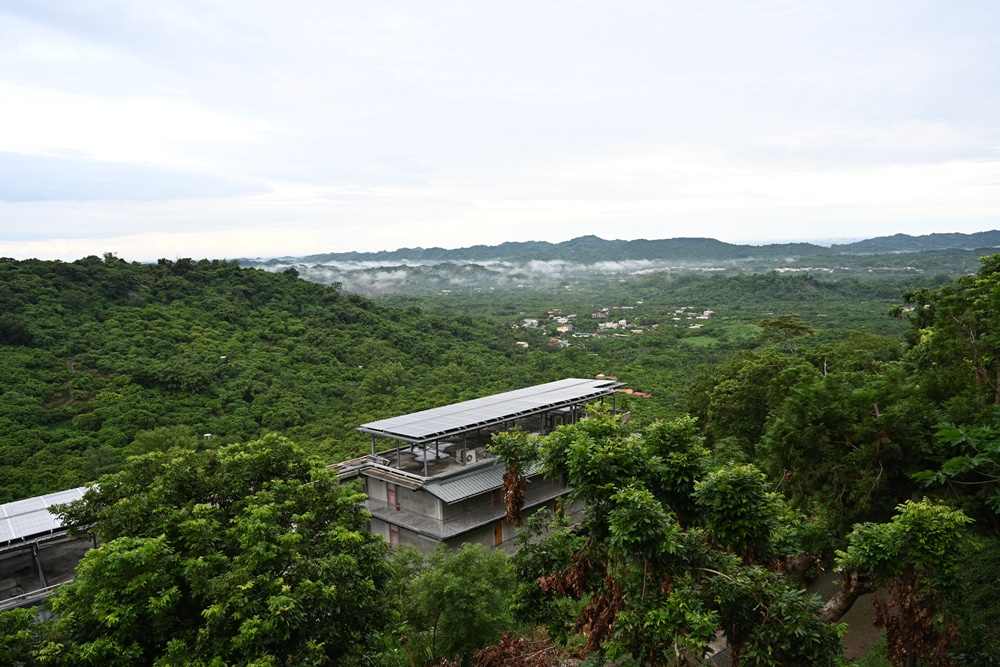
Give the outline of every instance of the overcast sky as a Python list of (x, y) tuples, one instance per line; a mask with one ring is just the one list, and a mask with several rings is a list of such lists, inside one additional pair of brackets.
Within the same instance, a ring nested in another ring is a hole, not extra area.
[(896, 233), (971, 232), (1000, 228), (1000, 4), (997, 0), (649, 1), (303, 0), (0, 0), (0, 256), (72, 259), (110, 251), (125, 259), (267, 256), (538, 240), (561, 241), (586, 234), (625, 239), (707, 236), (733, 242), (862, 238)]

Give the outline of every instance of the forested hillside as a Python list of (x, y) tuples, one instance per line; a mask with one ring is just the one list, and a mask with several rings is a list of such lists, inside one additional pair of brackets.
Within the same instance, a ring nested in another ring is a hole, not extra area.
[[(367, 445), (353, 429), (366, 421), (568, 376), (618, 373), (654, 398), (637, 406), (656, 416), (683, 412), (683, 393), (695, 368), (758, 344), (756, 323), (771, 311), (800, 313), (832, 337), (849, 326), (887, 333), (902, 331), (902, 322), (883, 315), (904, 289), (905, 284), (818, 283), (805, 276), (755, 276), (715, 279), (650, 275), (594, 291), (510, 290), (381, 304), (299, 279), (293, 269), (279, 274), (244, 268), (227, 261), (162, 260), (152, 265), (128, 263), (109, 255), (71, 262), (0, 261), (0, 407), (3, 484), (0, 499), (9, 500), (82, 484), (119, 467), (127, 456), (207, 436), (216, 444), (245, 441), (266, 432), (281, 431), (329, 462), (352, 457)], [(569, 347), (550, 346), (547, 328), (525, 329), (523, 319), (538, 316), (551, 325), (550, 309), (578, 315), (577, 332), (597, 332), (592, 312), (604, 308), (645, 328), (644, 338), (565, 338)], [(672, 325), (675, 308), (718, 311), (699, 329)]]
[(212, 444), (243, 441), (270, 431), (281, 431), (331, 461), (353, 454), (362, 444), (353, 427), (375, 418), (508, 389), (530, 381), (513, 370), (527, 355), (514, 345), (511, 330), (463, 317), (426, 316), (417, 309), (381, 307), (366, 299), (298, 279), (293, 271), (280, 274), (241, 268), (234, 262), (178, 260), (147, 265), (106, 258), (89, 257), (72, 263), (0, 260), (0, 500), (5, 501), (79, 485), (120, 467), (126, 455), (164, 448), (184, 439), (211, 437)]

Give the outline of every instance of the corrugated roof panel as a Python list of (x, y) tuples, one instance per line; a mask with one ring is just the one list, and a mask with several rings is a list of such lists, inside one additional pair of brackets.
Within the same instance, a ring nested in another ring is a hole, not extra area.
[[(466, 499), (501, 487), (503, 474), (505, 469), (503, 465), (492, 465), (468, 474), (464, 474), (437, 482), (432, 482), (424, 485), (422, 488), (447, 503), (451, 503)], [(538, 472), (538, 465), (530, 468), (527, 474), (532, 475)]]
[(452, 503), (499, 488), (502, 483), (504, 468), (500, 466), (491, 466), (472, 474), (440, 482), (434, 482), (424, 485), (424, 489), (447, 503)]

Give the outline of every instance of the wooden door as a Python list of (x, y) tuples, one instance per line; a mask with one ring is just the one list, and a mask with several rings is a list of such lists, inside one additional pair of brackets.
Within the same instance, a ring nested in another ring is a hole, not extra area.
[(500, 546), (503, 541), (503, 521), (499, 520), (494, 523), (494, 546)]

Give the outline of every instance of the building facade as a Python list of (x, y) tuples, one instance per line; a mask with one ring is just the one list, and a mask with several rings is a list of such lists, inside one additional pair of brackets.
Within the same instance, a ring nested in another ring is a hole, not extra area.
[[(392, 545), (411, 545), (428, 554), (439, 544), (459, 545), (468, 542), (512, 550), (515, 527), (507, 521), (502, 490), (503, 462), (493, 458), (486, 446), (494, 434), (515, 427), (543, 435), (560, 425), (577, 421), (582, 416), (585, 403), (610, 398), (614, 403), (617, 388), (623, 386), (612, 378), (567, 379), (362, 425), (358, 430), (372, 436), (372, 455), (333, 466), (343, 479), (360, 478), (368, 495), (367, 508), (371, 512), (370, 531), (381, 535)], [(569, 489), (541, 476), (536, 470), (528, 470), (523, 515), (539, 511), (551, 511)], [(378, 448), (378, 441), (391, 445), (383, 449)]]

